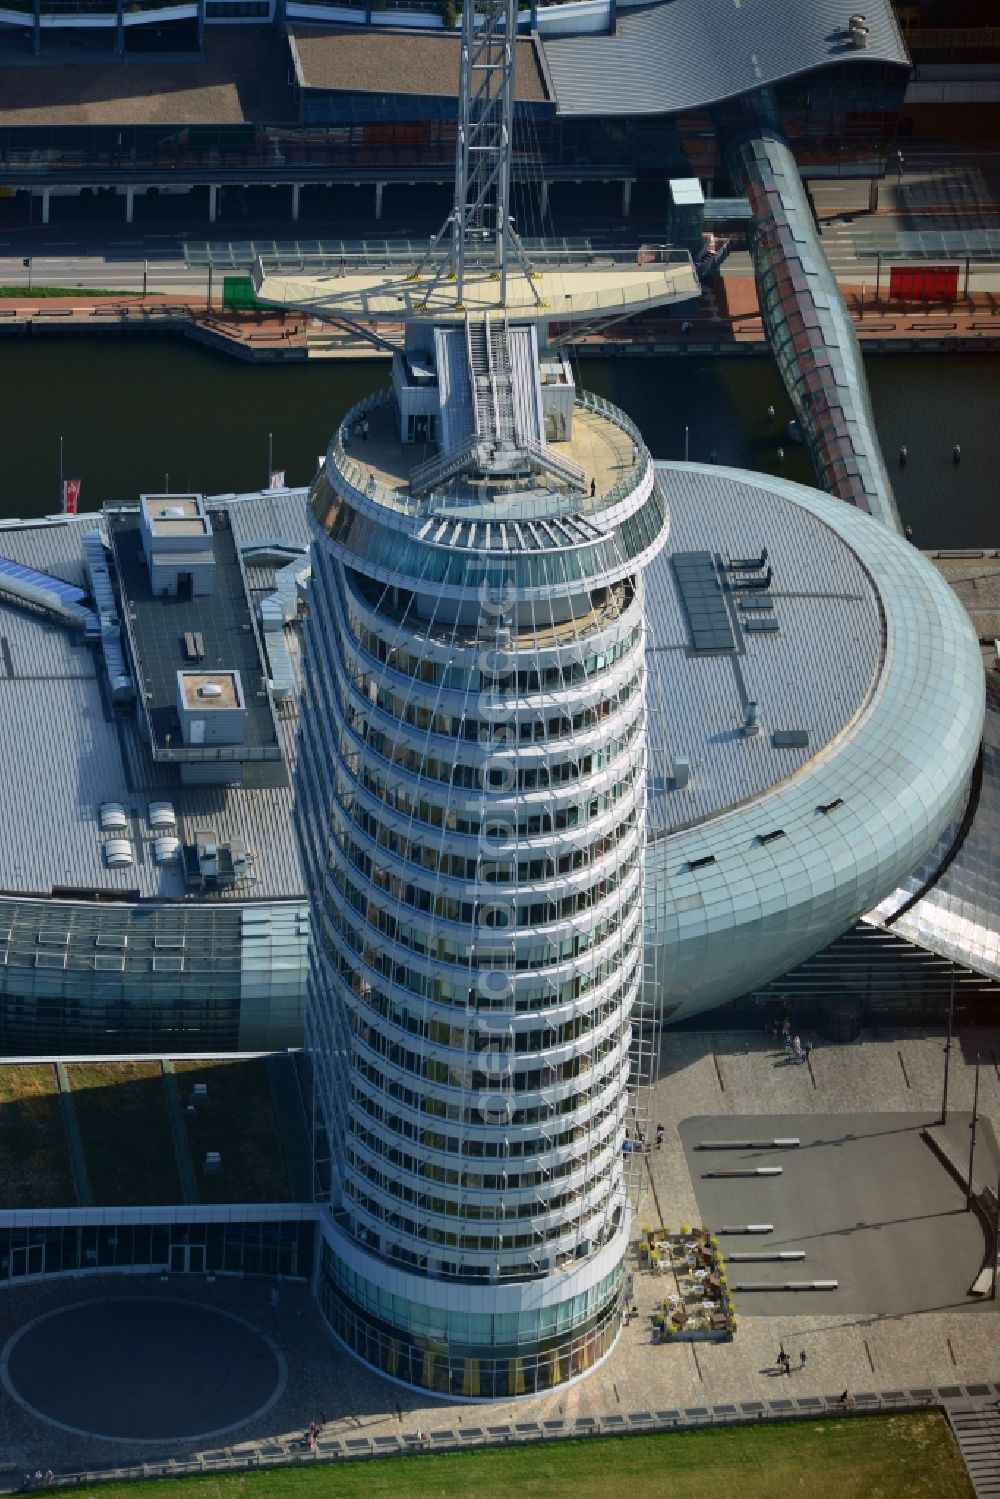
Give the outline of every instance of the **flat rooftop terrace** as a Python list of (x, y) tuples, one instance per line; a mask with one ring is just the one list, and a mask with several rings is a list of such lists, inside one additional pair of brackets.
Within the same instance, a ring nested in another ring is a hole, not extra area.
[(456, 302), (455, 284), (442, 274), (435, 286), (433, 269), (415, 280), (411, 273), (416, 266), (359, 268), (344, 265), (337, 269), (288, 274), (273, 265), (255, 277), (258, 300), (265, 304), (298, 309), (315, 314), (341, 311), (366, 320), (399, 322), (411, 320), (464, 323), (467, 314), (474, 316), (503, 309), (511, 320), (561, 324), (584, 319), (625, 317), (666, 304), (698, 298), (701, 286), (690, 258), (682, 258), (644, 264), (595, 260), (585, 264), (551, 264), (528, 278), (518, 264), (508, 265), (506, 300), (501, 304), (499, 283), (490, 264), (467, 269), (462, 304)]
[[(552, 452), (556, 457), (574, 462), (583, 470), (588, 493), (591, 479), (595, 481), (598, 494), (604, 493), (635, 467), (632, 455), (632, 440), (625, 430), (596, 411), (578, 405), (574, 408), (571, 440), (552, 444)], [(407, 491), (411, 471), (439, 451), (436, 443), (405, 443), (401, 441), (393, 405), (386, 403), (368, 412), (368, 436), (365, 440), (355, 428), (348, 437), (348, 459), (373, 477), (382, 487), (401, 494)]]
[(130, 57), (127, 65), (99, 62), (64, 65), (6, 64), (0, 68), (0, 126), (131, 125), (229, 125), (291, 121), (297, 118), (288, 77), (288, 57), (273, 28), (208, 27), (202, 57), (167, 62)]
[[(324, 28), (296, 24), (288, 29), (297, 82), (302, 89), (364, 93), (442, 96), (456, 100), (460, 65), (460, 35), (409, 30), (404, 35), (388, 29)], [(518, 40), (515, 77), (515, 97), (520, 102), (546, 103), (551, 95), (534, 40), (526, 38)]]
[[(186, 894), (180, 866), (154, 862), (147, 804), (165, 799), (174, 806), (180, 842), (193, 844), (199, 831), (211, 829), (221, 844), (240, 839), (252, 856), (252, 877), (203, 898), (217, 904), (303, 898), (304, 883), (291, 822), (292, 794), (289, 777), (295, 754), (295, 717), (278, 717), (276, 728), (284, 760), (266, 764), (271, 784), (254, 784), (250, 774), (242, 786), (183, 786), (174, 765), (154, 760), (134, 711), (114, 712), (109, 704), (98, 650), (74, 631), (7, 600), (0, 601), (0, 888), (1, 895), (63, 895), (91, 902), (95, 895), (175, 902)], [(89, 530), (105, 531), (104, 516), (85, 515), (58, 521), (0, 525), (0, 556), (86, 589), (82, 536)], [(234, 497), (226, 507), (236, 547), (280, 542), (295, 549), (309, 540), (307, 496), (301, 491)], [(104, 857), (98, 810), (105, 801), (123, 805), (136, 858), (131, 869), (109, 869)], [(276, 562), (247, 565), (247, 581), (253, 603), (273, 592)], [(177, 688), (173, 652), (181, 653), (181, 640), (167, 639), (172, 700)], [(297, 632), (292, 626), (285, 634), (297, 670)], [(257, 682), (244, 682), (256, 699)]]
[[(157, 596), (152, 589), (142, 545), (138, 509), (108, 512), (108, 524), (127, 605), (144, 700), (156, 751), (179, 751), (183, 748), (177, 706), (177, 672), (191, 670), (192, 664), (184, 649), (185, 633), (201, 636), (206, 654), (197, 664), (197, 671), (210, 679), (238, 672), (243, 686), (246, 713), (244, 746), (249, 754), (281, 761), (278, 737), (269, 699), (260, 687), (266, 676), (234, 537), (223, 509), (208, 512), (213, 520), (214, 586), (212, 593), (193, 597)], [(282, 766), (276, 785), (286, 781)]]

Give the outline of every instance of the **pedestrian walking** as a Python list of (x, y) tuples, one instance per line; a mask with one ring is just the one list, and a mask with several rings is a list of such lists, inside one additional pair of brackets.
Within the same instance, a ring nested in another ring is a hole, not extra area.
[(590, 485), (590, 495), (593, 499), (596, 495), (596, 479), (592, 478)]
[(657, 1124), (656, 1128), (655, 1137), (656, 1148), (661, 1149), (664, 1140), (665, 1134), (664, 1126), (661, 1124)]
[(807, 1356), (805, 1350), (800, 1350), (799, 1359), (799, 1368), (804, 1369), (807, 1360)]
[(367, 417), (363, 419), (361, 426), (361, 434), (363, 439), (367, 442), (369, 431), (369, 423)]
[(779, 1351), (776, 1362), (783, 1371), (787, 1355), (783, 1343), (779, 1344)]

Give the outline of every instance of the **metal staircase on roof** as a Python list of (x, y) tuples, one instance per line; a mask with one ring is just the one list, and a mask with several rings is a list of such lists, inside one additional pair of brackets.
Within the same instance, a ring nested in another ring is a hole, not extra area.
[[(519, 408), (514, 387), (515, 373), (511, 352), (511, 331), (506, 318), (492, 320), (488, 313), (481, 318), (465, 317), (464, 343), (468, 379), (455, 380), (455, 369), (442, 389), (443, 402), (453, 402), (471, 391), (473, 431), (462, 443), (413, 468), (408, 483), (412, 494), (424, 494), (465, 472), (500, 478), (539, 472), (580, 490), (585, 480), (582, 468), (570, 459), (557, 455), (542, 441), (523, 429), (517, 412), (529, 409), (522, 400)], [(443, 410), (442, 433), (449, 431), (452, 424)], [(537, 381), (537, 363), (531, 372)]]
[(412, 468), (409, 478), (409, 487), (412, 494), (421, 495), (443, 484), (477, 463), (480, 451), (479, 434), (475, 434), (459, 447), (448, 452), (440, 454)]

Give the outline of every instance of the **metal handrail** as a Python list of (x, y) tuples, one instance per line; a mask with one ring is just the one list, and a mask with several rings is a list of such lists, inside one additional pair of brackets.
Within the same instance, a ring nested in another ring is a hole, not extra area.
[[(360, 498), (401, 514), (417, 518), (441, 508), (451, 497), (433, 493), (418, 495), (402, 490), (393, 490), (379, 483), (369, 469), (357, 462), (343, 440), (343, 434), (369, 413), (391, 403), (394, 399), (391, 387), (370, 394), (350, 408), (340, 423), (332, 443), (338, 476), (347, 482)], [(611, 488), (592, 497), (588, 494), (573, 494), (571, 508), (585, 514), (594, 515), (608, 511), (627, 499), (643, 481), (652, 467), (652, 459), (636, 424), (620, 409), (603, 397), (577, 389), (576, 405), (603, 417), (626, 432), (638, 450), (637, 464), (618, 479)], [(421, 474), (449, 463), (454, 454), (437, 456), (411, 470), (410, 483), (427, 483)], [(539, 515), (551, 513), (553, 504), (567, 499), (563, 496), (551, 496), (540, 506)], [(455, 504), (474, 497), (470, 495), (453, 497)]]

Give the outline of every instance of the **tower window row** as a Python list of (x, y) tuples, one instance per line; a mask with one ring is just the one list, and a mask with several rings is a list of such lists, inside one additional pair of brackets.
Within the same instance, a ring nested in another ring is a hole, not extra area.
[(550, 1157), (553, 1152), (574, 1145), (580, 1145), (588, 1139), (600, 1140), (607, 1128), (614, 1130), (620, 1127), (624, 1109), (623, 1100), (604, 1105), (591, 1114), (586, 1126), (576, 1121), (545, 1135), (507, 1134), (499, 1137), (494, 1129), (486, 1140), (471, 1134), (462, 1136), (446, 1134), (442, 1129), (415, 1123), (409, 1116), (397, 1112), (380, 1097), (372, 1096), (356, 1083), (351, 1088), (352, 1110), (362, 1110), (379, 1125), (381, 1133), (387, 1131), (443, 1156), (452, 1156), (463, 1159), (504, 1161), (512, 1159), (529, 1159), (537, 1156)]
[[(415, 1112), (454, 1122), (475, 1125), (483, 1123), (483, 1110), (475, 1095), (460, 1095), (461, 1100), (442, 1098), (421, 1088), (411, 1088), (403, 1081), (389, 1076), (379, 1065), (359, 1050), (351, 1057), (351, 1065), (356, 1074), (388, 1099), (395, 1099)], [(589, 1085), (587, 1093), (575, 1093), (556, 1102), (545, 1099), (518, 1107), (512, 1096), (503, 1098), (504, 1127), (516, 1129), (523, 1125), (543, 1124), (562, 1115), (570, 1115), (589, 1104), (609, 1089), (617, 1096), (622, 1085), (613, 1069), (608, 1068), (604, 1075), (596, 1076)], [(494, 1112), (500, 1112), (498, 1095), (488, 1106)]]
[(512, 1065), (506, 1064), (496, 1070), (488, 1070), (484, 1062), (494, 1054), (487, 1052), (478, 1066), (459, 1064), (412, 1049), (369, 1024), (362, 1016), (353, 1010), (350, 1015), (350, 1029), (359, 1042), (390, 1065), (441, 1086), (466, 1090), (503, 1086), (505, 1092), (520, 1093), (533, 1092), (574, 1080), (596, 1068), (610, 1053), (617, 1051), (628, 1028), (627, 1018), (623, 1015), (617, 1030), (597, 1043), (591, 1052), (582, 1051), (561, 1062), (515, 1070)]
[(343, 854), (372, 887), (397, 903), (435, 919), (435, 924), (445, 921), (469, 928), (474, 924), (500, 932), (512, 932), (515, 926), (535, 928), (564, 922), (601, 905), (612, 897), (632, 871), (639, 855), (637, 842), (633, 840), (620, 869), (609, 872), (591, 885), (567, 894), (543, 893), (539, 899), (523, 900), (517, 893), (512, 897), (517, 903), (509, 908), (509, 921), (501, 921), (496, 899), (485, 889), (480, 898), (464, 899), (447, 894), (441, 889), (427, 889), (379, 862), (345, 832), (337, 832), (337, 842)]
[[(357, 828), (381, 848), (401, 861), (429, 873), (464, 881), (480, 880), (492, 886), (537, 882), (575, 873), (592, 866), (620, 847), (622, 841), (633, 834), (639, 815), (634, 807), (614, 829), (589, 843), (551, 854), (538, 849), (521, 852), (506, 842), (497, 846), (498, 851), (470, 858), (459, 852), (448, 852), (432, 842), (422, 841), (427, 836), (419, 833), (412, 838), (387, 826), (363, 806), (356, 803), (348, 810), (341, 801), (341, 808)], [(340, 786), (341, 793), (349, 792), (349, 787)]]
[[(337, 924), (335, 937), (373, 973), (416, 997), (473, 1011), (520, 1013), (551, 1008), (584, 1000), (624, 966), (638, 947), (637, 923), (633, 922), (631, 930), (624, 922), (618, 933), (621, 939), (610, 952), (570, 977), (548, 978), (532, 983), (516, 982), (508, 996), (488, 997), (466, 979), (452, 978), (415, 968), (386, 951), (383, 944), (374, 942), (350, 923)], [(366, 982), (355, 963), (345, 957), (338, 945), (330, 955), (342, 978), (352, 989)]]
[(617, 933), (634, 906), (641, 903), (635, 888), (615, 911), (604, 914), (587, 929), (543, 941), (519, 942), (509, 955), (505, 949), (486, 948), (480, 937), (464, 943), (433, 930), (422, 923), (413, 923), (397, 917), (373, 900), (338, 867), (331, 872), (330, 878), (341, 900), (327, 901), (325, 909), (332, 924), (340, 931), (339, 916), (344, 904), (348, 905), (375, 931), (381, 933), (384, 938), (410, 950), (449, 964), (489, 970), (506, 965), (511, 971), (528, 969), (578, 957), (598, 946)]
[(341, 980), (371, 1013), (412, 1036), (460, 1051), (474, 1051), (488, 1044), (497, 1045), (503, 1039), (506, 1049), (518, 1053), (542, 1052), (549, 1048), (567, 1045), (596, 1029), (626, 1001), (635, 980), (628, 961), (636, 956), (638, 944), (634, 939), (620, 951), (615, 967), (623, 973), (622, 982), (598, 1005), (558, 1025), (542, 1026), (528, 1030), (511, 1030), (509, 1037), (499, 1037), (483, 1029), (471, 1028), (418, 1014), (365, 981), (359, 972), (338, 955), (338, 967)]

